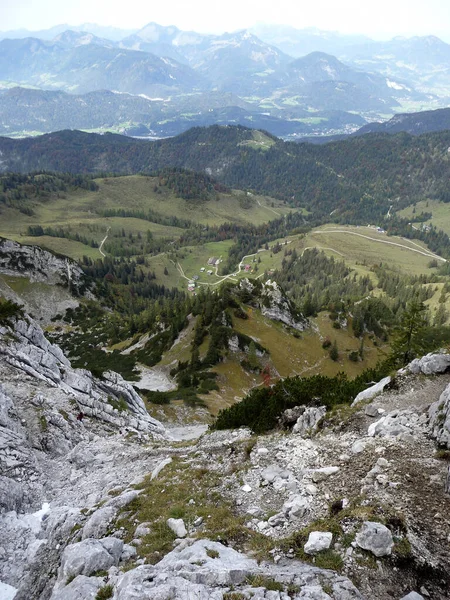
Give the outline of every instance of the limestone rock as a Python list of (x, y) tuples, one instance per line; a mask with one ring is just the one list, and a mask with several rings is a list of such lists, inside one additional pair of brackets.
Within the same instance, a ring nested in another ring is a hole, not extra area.
[[(242, 583), (250, 573), (259, 572), (257, 562), (231, 548), (218, 543), (205, 540), (200, 540), (178, 552), (174, 551), (164, 557), (157, 565), (159, 571), (172, 572), (177, 574), (188, 580), (206, 585), (234, 585)], [(213, 558), (208, 554), (217, 553), (217, 557)]]
[(298, 495), (292, 495), (283, 505), (283, 513), (290, 518), (297, 517), (302, 517), (308, 509), (309, 505), (309, 501), (305, 497)]
[(374, 385), (362, 391), (357, 395), (353, 401), (351, 406), (354, 406), (360, 402), (365, 400), (369, 400), (373, 398), (377, 395), (380, 394), (391, 381), (391, 377), (389, 376), (384, 378)]
[(318, 424), (323, 417), (326, 413), (326, 409), (325, 405), (320, 407), (308, 407), (298, 419), (292, 430), (293, 433), (303, 436), (316, 432)]
[(82, 536), (83, 539), (92, 538), (101, 538), (107, 533), (109, 526), (121, 508), (122, 508), (134, 500), (138, 496), (138, 492), (134, 490), (132, 491), (126, 491), (118, 496), (109, 500), (100, 508), (91, 515), (83, 527)]
[(43, 249), (38, 246), (30, 246), (22, 245), (14, 241), (2, 238), (0, 241), (0, 272), (11, 275), (15, 275), (20, 274), (27, 277), (33, 282), (35, 281), (61, 285), (71, 288), (72, 292), (79, 293), (83, 290), (86, 284), (84, 272), (77, 263), (67, 258), (58, 257), (48, 251)]
[(412, 591), (400, 599), (401, 600), (425, 600), (423, 596), (414, 591)]
[(306, 408), (305, 406), (295, 406), (295, 407), (287, 409), (283, 412), (279, 420), (281, 425), (289, 425), (293, 423), (296, 423), (300, 416), (305, 412)]
[(328, 466), (330, 467), (325, 467), (313, 470), (312, 473), (312, 479), (314, 483), (317, 483), (326, 479), (340, 470), (339, 467), (335, 466)]
[(406, 369), (413, 374), (417, 374), (421, 373), (427, 375), (442, 373), (446, 372), (450, 367), (450, 354), (436, 353), (430, 353), (422, 357), (415, 359), (407, 365)]
[(404, 410), (395, 410), (383, 416), (378, 420), (370, 425), (368, 429), (368, 435), (372, 437), (378, 436), (383, 437), (395, 437), (413, 434), (416, 429), (420, 429), (419, 415), (411, 410), (406, 409)]
[(322, 532), (314, 531), (309, 534), (308, 540), (304, 546), (305, 553), (310, 554), (315, 554), (330, 547), (332, 542), (332, 532)]
[(381, 523), (366, 521), (363, 524), (355, 539), (356, 544), (361, 548), (371, 552), (376, 556), (379, 557), (390, 555), (394, 544), (392, 535), (389, 529)]
[(432, 436), (437, 440), (437, 442), (450, 448), (450, 383), (442, 393), (437, 401), (432, 404), (429, 409), (429, 422)]
[[(148, 414), (143, 401), (132, 386), (118, 374), (110, 371), (104, 373), (102, 379), (95, 378), (89, 371), (82, 369), (73, 369), (60, 348), (47, 340), (40, 326), (30, 316), (16, 321), (13, 327), (6, 327), (4, 332), (10, 334), (0, 339), (0, 357), (9, 365), (53, 387), (58, 388), (75, 399), (80, 409), (85, 415), (95, 417), (119, 428), (128, 427), (140, 432), (146, 433), (163, 440), (169, 436), (162, 424)], [(117, 401), (121, 400), (126, 402), (127, 410), (120, 412), (111, 405), (110, 398)], [(61, 446), (62, 439), (55, 451), (65, 455), (71, 448)], [(58, 415), (54, 414), (52, 418), (57, 421)], [(61, 426), (65, 425), (59, 416)]]
[(279, 321), (297, 330), (302, 331), (307, 328), (308, 322), (297, 310), (289, 299), (286, 297), (281, 289), (275, 281), (267, 280), (263, 286), (261, 294), (261, 313), (272, 320)]
[(75, 579), (68, 584), (54, 591), (50, 599), (51, 600), (95, 600), (98, 590), (105, 585), (102, 578), (96, 577), (90, 577), (83, 575), (78, 575)]
[(367, 406), (366, 405), (364, 412), (367, 416), (374, 417), (379, 416), (378, 408), (372, 404)]
[(58, 579), (65, 582), (69, 576), (85, 575), (88, 576), (100, 570), (107, 570), (112, 566), (118, 564), (123, 548), (123, 542), (116, 538), (111, 537), (100, 540), (92, 539), (86, 539), (80, 542), (67, 546), (62, 554), (60, 572), (59, 570)]
[(167, 523), (168, 527), (174, 532), (178, 539), (179, 538), (185, 538), (187, 535), (187, 530), (185, 526), (184, 521), (181, 519), (168, 518)]

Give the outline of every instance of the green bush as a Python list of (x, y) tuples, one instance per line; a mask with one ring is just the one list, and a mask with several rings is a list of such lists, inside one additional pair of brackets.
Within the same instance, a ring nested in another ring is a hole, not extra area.
[(10, 325), (13, 318), (20, 318), (24, 316), (24, 312), (22, 308), (17, 304), (9, 300), (0, 298), (0, 325)]
[(363, 390), (373, 381), (377, 381), (389, 373), (389, 364), (385, 362), (372, 369), (367, 369), (352, 381), (343, 373), (330, 377), (320, 375), (304, 378), (297, 376), (278, 381), (273, 387), (261, 387), (252, 389), (242, 401), (226, 409), (220, 411), (211, 429), (219, 429), (238, 428), (242, 426), (248, 426), (256, 433), (262, 433), (270, 430), (277, 426), (279, 416), (288, 408), (300, 405), (313, 405), (319, 401), (329, 409), (338, 404), (348, 404)]

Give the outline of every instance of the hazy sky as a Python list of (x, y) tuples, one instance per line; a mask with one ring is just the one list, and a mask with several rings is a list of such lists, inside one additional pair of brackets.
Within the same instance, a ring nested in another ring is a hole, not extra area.
[(450, 0), (378, 0), (368, 3), (363, 0), (259, 0), (224, 0), (217, 2), (207, 2), (201, 0), (0, 0), (0, 30), (24, 28), (34, 30), (42, 29), (63, 23), (77, 25), (88, 22), (127, 28), (139, 28), (152, 21), (165, 25), (176, 25), (181, 29), (217, 33), (248, 27), (258, 22), (288, 24), (298, 28), (314, 26), (323, 29), (352, 33), (362, 33), (373, 37), (384, 38), (400, 35), (423, 35), (434, 34), (450, 41)]

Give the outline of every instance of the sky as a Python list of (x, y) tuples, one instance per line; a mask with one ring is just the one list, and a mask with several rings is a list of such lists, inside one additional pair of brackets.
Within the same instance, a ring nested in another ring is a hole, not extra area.
[(299, 0), (228, 0), (214, 3), (202, 0), (5, 0), (0, 0), (0, 29), (4, 31), (24, 28), (34, 31), (65, 23), (76, 26), (87, 22), (130, 29), (139, 28), (152, 21), (163, 25), (175, 25), (181, 29), (207, 33), (220, 33), (249, 27), (258, 22), (282, 24), (288, 24), (297, 28), (312, 27), (346, 33), (361, 33), (377, 39), (387, 39), (397, 35), (405, 36), (418, 35), (435, 35), (450, 42), (450, 0), (377, 0), (369, 3), (362, 0)]

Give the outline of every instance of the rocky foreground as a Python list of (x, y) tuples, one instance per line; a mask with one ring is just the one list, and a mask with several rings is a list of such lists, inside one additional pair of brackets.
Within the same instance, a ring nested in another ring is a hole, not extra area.
[(195, 441), (175, 442), (164, 425), (148, 416), (143, 402), (132, 386), (112, 372), (98, 380), (85, 370), (73, 369), (58, 347), (49, 343), (34, 320), (25, 318), (1, 329), (0, 362), (0, 598), (20, 600), (82, 600), (86, 599), (143, 600), (241, 600), (249, 598), (330, 600), (447, 599), (450, 586), (450, 496), (448, 492), (448, 465), (450, 436), (450, 355), (433, 355), (414, 362), (396, 376), (365, 392), (352, 406), (327, 415), (321, 406), (294, 409), (283, 415), (279, 432), (259, 437), (246, 430), (207, 433)]

